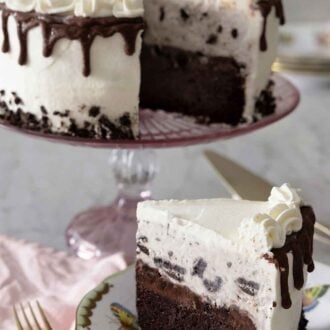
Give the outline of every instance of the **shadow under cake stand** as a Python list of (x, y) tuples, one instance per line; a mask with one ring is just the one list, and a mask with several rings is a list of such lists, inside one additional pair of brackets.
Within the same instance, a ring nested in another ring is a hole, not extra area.
[(135, 259), (136, 242), (135, 235), (137, 227), (136, 216), (136, 206), (138, 202), (152, 198), (150, 185), (158, 171), (156, 156), (154, 149), (160, 148), (179, 147), (201, 144), (223, 139), (228, 139), (252, 132), (276, 122), (290, 114), (299, 103), (299, 92), (290, 82), (277, 74), (272, 77), (275, 83), (274, 94), (276, 101), (276, 109), (274, 114), (265, 117), (255, 122), (234, 127), (218, 124), (207, 125), (199, 124), (191, 118), (176, 114), (172, 114), (161, 111), (153, 111), (145, 109), (140, 109), (140, 138), (136, 140), (99, 140), (57, 135), (22, 129), (1, 121), (0, 126), (34, 137), (45, 139), (51, 142), (62, 143), (77, 146), (111, 149), (110, 162), (118, 185), (118, 195), (111, 205), (102, 207), (96, 207), (78, 214), (69, 225), (66, 231), (67, 244), (72, 252), (83, 259), (90, 259), (121, 251), (125, 253), (126, 259), (129, 263)]

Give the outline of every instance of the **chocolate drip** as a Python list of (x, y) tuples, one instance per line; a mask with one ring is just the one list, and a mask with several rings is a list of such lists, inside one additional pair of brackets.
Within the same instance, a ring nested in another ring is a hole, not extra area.
[(285, 251), (273, 251), (274, 255), (275, 263), (280, 272), (281, 295), (282, 297), (282, 307), (286, 309), (288, 309), (291, 307), (292, 303), (289, 291), (288, 279), (289, 277), (289, 264), (287, 254)]
[(303, 252), (301, 248), (298, 243), (293, 243), (292, 247), (293, 263), (293, 275), (295, 289), (301, 290), (304, 284), (304, 275), (302, 269), (302, 268), (304, 264), (304, 257)]
[(26, 13), (9, 10), (4, 4), (0, 4), (0, 9), (2, 13), (3, 26), (2, 27), (4, 39), (2, 50), (4, 52), (8, 52), (10, 48), (10, 43), (8, 33), (8, 18), (11, 14), (15, 18), (17, 25), (17, 29), (20, 48), (19, 64), (23, 65), (27, 63), (28, 45), (28, 31), (34, 27), (41, 25), (43, 38), (43, 55), (47, 57), (51, 56), (56, 43), (62, 38), (66, 38), (70, 40), (78, 40), (81, 44), (83, 59), (83, 73), (86, 77), (90, 75), (91, 69), (91, 62), (90, 55), (91, 49), (94, 39), (98, 36), (105, 38), (111, 37), (116, 33), (120, 33), (125, 41), (125, 51), (128, 56), (134, 55), (137, 35), (144, 27), (143, 19), (139, 17), (137, 18), (117, 18), (113, 17), (101, 18), (85, 18), (69, 16), (69, 17), (54, 15), (47, 15), (31, 12)]
[(279, 20), (281, 25), (284, 25), (285, 23), (285, 16), (284, 9), (283, 5), (282, 0), (273, 0), (275, 8), (275, 12), (276, 16)]
[(275, 7), (275, 12), (276, 16), (279, 20), (281, 25), (285, 24), (285, 18), (283, 5), (282, 0), (259, 0), (257, 3), (263, 17), (263, 27), (262, 32), (260, 38), (260, 50), (263, 51), (267, 51), (268, 47), (267, 38), (267, 23), (269, 15), (270, 14), (273, 7)]
[(43, 54), (46, 58), (47, 57), (51, 56), (52, 52), (52, 48), (50, 46), (51, 28), (49, 25), (44, 22), (41, 22), (42, 33), (43, 37)]
[(126, 50), (127, 55), (133, 55), (135, 52), (136, 42), (136, 38), (139, 31), (138, 29), (135, 29), (127, 25), (122, 28), (121, 33), (126, 43), (126, 47), (125, 52)]
[(23, 19), (20, 16), (22, 15), (16, 16), (17, 28), (18, 37), (20, 44), (20, 50), (19, 59), (18, 61), (20, 65), (25, 65), (27, 62), (27, 55), (28, 57), (27, 42), (28, 34), (29, 30), (37, 26), (38, 24), (39, 23), (31, 19), (27, 20)]
[(83, 60), (84, 66), (83, 73), (85, 77), (89, 76), (91, 71), (90, 56), (90, 52), (93, 40), (89, 36), (85, 36), (80, 39), (83, 55)]
[(2, 51), (5, 53), (10, 51), (10, 45), (8, 31), (8, 23), (9, 13), (6, 11), (2, 11), (2, 24), (3, 40)]
[(267, 36), (267, 25), (268, 17), (271, 11), (272, 7), (270, 4), (270, 1), (261, 1), (257, 4), (259, 4), (260, 10), (263, 17), (263, 27), (260, 39), (260, 50), (263, 51), (267, 51), (268, 47), (267, 39), (266, 34)]
[(312, 258), (313, 250), (313, 241), (315, 218), (312, 208), (304, 205), (301, 210), (303, 221), (303, 226), (300, 232), (294, 233), (287, 237), (285, 245), (281, 248), (275, 249), (272, 250), (273, 258), (266, 256), (265, 257), (269, 262), (274, 262), (280, 273), (280, 278), (282, 301), (282, 307), (286, 309), (290, 308), (292, 303), (290, 298), (288, 281), (289, 269), (288, 254), (291, 253), (293, 257), (293, 277), (294, 287), (298, 290), (302, 289), (304, 282), (304, 266), (307, 265), (308, 272), (312, 272), (314, 269), (314, 263)]

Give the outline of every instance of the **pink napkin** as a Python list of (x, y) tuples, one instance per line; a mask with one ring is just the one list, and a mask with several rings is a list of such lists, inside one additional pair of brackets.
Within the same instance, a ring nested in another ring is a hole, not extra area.
[(12, 306), (18, 303), (39, 300), (54, 330), (69, 330), (74, 321), (76, 308), (83, 296), (105, 278), (113, 273), (124, 269), (127, 265), (122, 255), (118, 254), (94, 261), (84, 261), (71, 256), (64, 252), (60, 252), (32, 243), (0, 235), (0, 330), (16, 330), (12, 312)]

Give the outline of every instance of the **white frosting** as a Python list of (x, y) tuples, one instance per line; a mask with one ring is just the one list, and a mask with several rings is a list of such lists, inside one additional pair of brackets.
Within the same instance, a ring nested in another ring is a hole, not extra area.
[(113, 12), (114, 16), (119, 17), (133, 17), (142, 16), (144, 12), (143, 7), (143, 0), (123, 0), (119, 1), (117, 0), (113, 8)]
[[(145, 41), (149, 44), (155, 44), (163, 46), (175, 47), (192, 52), (200, 52), (208, 56), (217, 56), (232, 57), (240, 64), (244, 65), (243, 74), (246, 78), (245, 91), (245, 101), (244, 116), (250, 120), (255, 108), (255, 101), (268, 84), (271, 72), (271, 66), (275, 59), (277, 50), (279, 20), (275, 14), (274, 8), (267, 19), (266, 34), (268, 49), (264, 52), (260, 50), (260, 37), (262, 33), (264, 20), (259, 10), (254, 10), (251, 1), (241, 0), (237, 1), (231, 0), (218, 0), (214, 1), (202, 0), (154, 0), (145, 2), (145, 17), (148, 28), (145, 34)], [(190, 17), (184, 23), (180, 14), (182, 7)], [(213, 44), (206, 43), (211, 34), (217, 36), (217, 42)], [(159, 14), (162, 8), (164, 15), (163, 21), (159, 22)], [(233, 38), (232, 34), (233, 28), (239, 32), (237, 38)], [(218, 32), (219, 25), (223, 31)], [(202, 15), (207, 12), (207, 16)]]
[(284, 203), (288, 205), (299, 206), (301, 205), (302, 201), (298, 193), (298, 189), (294, 189), (288, 184), (284, 184), (280, 187), (274, 187), (271, 192), (269, 199), (270, 202), (275, 204), (280, 203)]
[[(14, 18), (10, 16), (8, 22), (8, 30), (10, 37), (11, 49), (9, 53), (0, 52), (0, 89), (4, 89), (7, 104), (11, 103), (11, 110), (16, 111), (19, 107), (24, 111), (32, 113), (38, 118), (42, 117), (41, 105), (47, 109), (49, 118), (54, 132), (66, 132), (70, 124), (70, 118), (55, 115), (56, 111), (70, 110), (70, 117), (74, 119), (79, 127), (83, 127), (85, 121), (95, 124), (99, 117), (89, 117), (89, 110), (93, 105), (100, 108), (100, 116), (104, 114), (112, 121), (116, 122), (125, 112), (131, 115), (133, 132), (138, 135), (138, 112), (140, 77), (139, 57), (141, 45), (141, 36), (139, 35), (136, 42), (136, 52), (132, 55), (127, 55), (125, 51), (126, 44), (121, 34), (117, 33), (108, 38), (96, 37), (91, 48), (91, 74), (87, 77), (83, 77), (83, 58), (81, 44), (77, 41), (62, 39), (56, 43), (52, 56), (44, 57), (42, 53), (43, 44), (42, 31), (40, 26), (34, 28), (29, 31), (28, 54), (28, 65), (20, 66), (17, 61), (20, 51), (20, 47), (17, 35), (17, 26)], [(15, 105), (12, 94), (13, 91), (23, 100), (24, 104)], [(3, 34), (0, 32), (0, 45), (3, 41)]]
[[(301, 311), (303, 292), (294, 288), (292, 271), (293, 263), (292, 255), (288, 253), (289, 269), (289, 291), (292, 302), (291, 309), (282, 308), (281, 296), (280, 273), (274, 263), (270, 263), (261, 256), (265, 253), (271, 256), (270, 250), (275, 241), (283, 241), (283, 228), (289, 228), (282, 219), (287, 219), (283, 215), (284, 209), (283, 202), (274, 206), (273, 202), (260, 202), (240, 201), (224, 199), (213, 199), (211, 200), (179, 201), (151, 201), (140, 203), (137, 212), (138, 224), (137, 241), (148, 249), (148, 255), (138, 249), (138, 258), (151, 267), (156, 268), (169, 280), (178, 285), (184, 285), (201, 297), (219, 306), (224, 306), (228, 308), (233, 305), (248, 313), (258, 330), (297, 330)], [(255, 295), (249, 295), (242, 291), (237, 284), (237, 279), (242, 278), (257, 283), (259, 287)], [(157, 258), (181, 267), (183, 273), (173, 274), (182, 276), (181, 281), (170, 275), (167, 269), (157, 264)], [(248, 245), (239, 234), (240, 228), (259, 234), (255, 236), (256, 240)], [(202, 276), (194, 274), (193, 268), (201, 257), (207, 266)], [(219, 290), (208, 290), (205, 280), (221, 286)], [(288, 220), (293, 218), (290, 210)], [(299, 227), (293, 226), (289, 230), (295, 230)], [(307, 272), (305, 266), (304, 273), (305, 279)], [(264, 246), (269, 246), (266, 252)]]
[[(295, 207), (291, 207), (286, 204), (278, 204), (272, 208), (269, 213), (272, 218), (278, 223), (279, 223), (282, 229), (284, 236), (292, 234), (292, 232), (297, 232), (301, 230), (302, 226), (302, 218), (301, 213), (299, 208)], [(283, 244), (279, 246), (273, 246), (275, 247), (279, 247), (283, 246)]]
[(143, 6), (143, 0), (0, 0), (0, 2), (5, 3), (8, 8), (24, 12), (34, 10), (40, 13), (47, 14), (60, 14), (73, 15), (85, 17), (102, 17), (106, 16), (125, 17), (136, 17), (143, 16), (144, 11)]
[(268, 214), (262, 213), (264, 214), (258, 214), (252, 218), (245, 218), (242, 222), (239, 228), (239, 236), (242, 242), (247, 242), (248, 244), (253, 246), (253, 248), (261, 253), (265, 253), (269, 251), (274, 247), (280, 247), (284, 245), (285, 241), (285, 236), (282, 229), (281, 225)]
[(17, 10), (19, 11), (26, 12), (34, 10), (36, 5), (36, 1), (34, 0), (1, 0), (0, 2), (3, 3), (5, 3), (7, 7), (13, 10)]
[(240, 239), (253, 245), (253, 247), (261, 252), (265, 252), (269, 251), (273, 248), (279, 248), (284, 246), (286, 240), (286, 236), (301, 230), (302, 226), (302, 216), (299, 208), (301, 204), (301, 200), (296, 189), (291, 188), (289, 184), (284, 184), (280, 187), (274, 187), (272, 190), (268, 201), (269, 205), (269, 209), (267, 213), (261, 213), (257, 214), (251, 218), (245, 218), (242, 223), (239, 229), (239, 235)]

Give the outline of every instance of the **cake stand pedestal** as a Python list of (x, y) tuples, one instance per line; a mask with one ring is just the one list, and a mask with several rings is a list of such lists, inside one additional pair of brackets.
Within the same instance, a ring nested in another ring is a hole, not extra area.
[(135, 150), (123, 149), (115, 149), (111, 151), (110, 162), (117, 183), (118, 191), (118, 195), (111, 205), (107, 206), (90, 209), (77, 215), (69, 226), (66, 231), (66, 236), (68, 244), (72, 252), (84, 259), (89, 259), (112, 253), (119, 251), (124, 251), (126, 259), (129, 263), (134, 259), (136, 246), (135, 241), (135, 235), (137, 227), (136, 216), (136, 211), (137, 203), (151, 198), (151, 183), (154, 178), (158, 168), (156, 161), (156, 152), (150, 149), (139, 149)]
[(181, 147), (206, 143), (222, 139), (227, 139), (249, 133), (272, 124), (287, 116), (295, 109), (299, 102), (299, 92), (291, 83), (276, 73), (273, 77), (274, 83), (274, 96), (276, 100), (276, 108), (275, 113), (252, 123), (232, 127), (218, 124), (206, 125), (196, 123), (192, 118), (161, 111), (153, 111), (146, 109), (140, 109), (140, 138), (136, 140), (99, 140), (65, 136), (22, 129), (2, 121), (0, 125), (6, 128), (35, 137), (45, 139), (51, 142), (87, 147), (112, 149), (110, 161), (118, 185), (118, 196), (111, 205), (85, 211), (74, 218), (66, 232), (67, 243), (71, 251), (80, 257), (86, 259), (90, 259), (118, 252), (124, 252), (128, 263), (135, 259), (135, 237), (137, 224), (135, 215), (137, 202), (151, 198), (150, 185), (158, 170), (154, 149), (158, 148)]

